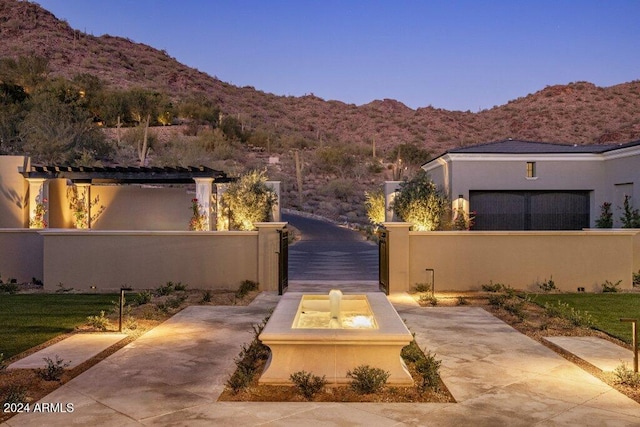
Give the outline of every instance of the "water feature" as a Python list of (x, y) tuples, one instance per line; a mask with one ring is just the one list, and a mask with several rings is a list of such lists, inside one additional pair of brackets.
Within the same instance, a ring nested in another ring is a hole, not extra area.
[(287, 384), (292, 373), (304, 370), (326, 378), (331, 384), (349, 383), (346, 372), (364, 364), (390, 372), (389, 383), (399, 385), (412, 384), (412, 379), (400, 355), (401, 348), (411, 342), (412, 336), (385, 295), (381, 293), (343, 294), (338, 290), (333, 290), (328, 294), (306, 294), (290, 292), (284, 294), (258, 339), (271, 348), (271, 357), (259, 381), (266, 384)]

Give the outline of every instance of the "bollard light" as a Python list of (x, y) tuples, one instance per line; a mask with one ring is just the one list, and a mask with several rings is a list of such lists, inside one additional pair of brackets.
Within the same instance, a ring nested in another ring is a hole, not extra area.
[(125, 291), (130, 291), (133, 289), (130, 287), (121, 287), (120, 290), (120, 294), (119, 315), (119, 332), (122, 332), (122, 322), (123, 312), (125, 297)]
[(620, 321), (623, 322), (627, 322), (632, 324), (632, 344), (634, 355), (634, 372), (638, 374), (638, 336), (637, 323), (638, 319), (628, 318), (621, 318)]

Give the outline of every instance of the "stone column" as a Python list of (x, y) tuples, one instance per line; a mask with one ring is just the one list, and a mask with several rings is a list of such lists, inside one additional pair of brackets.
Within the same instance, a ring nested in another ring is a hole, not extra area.
[(207, 230), (216, 229), (213, 223), (211, 202), (212, 196), (212, 184), (214, 180), (213, 178), (194, 178), (196, 185), (196, 196), (200, 209), (200, 214), (205, 216), (205, 218), (207, 225)]
[(411, 290), (410, 277), (410, 252), (409, 237), (410, 223), (400, 222), (386, 222), (382, 224), (386, 229), (388, 234), (389, 260), (389, 293), (407, 292)]
[(254, 224), (258, 230), (258, 275), (259, 287), (261, 291), (278, 291), (278, 265), (280, 234), (277, 232), (286, 226), (287, 222), (258, 222)]
[(37, 203), (43, 203), (46, 209), (45, 218), (44, 218), (47, 224), (49, 223), (49, 187), (47, 179), (41, 178), (27, 178), (29, 189), (28, 193), (29, 201), (28, 205), (29, 215), (29, 224), (35, 217), (36, 207)]

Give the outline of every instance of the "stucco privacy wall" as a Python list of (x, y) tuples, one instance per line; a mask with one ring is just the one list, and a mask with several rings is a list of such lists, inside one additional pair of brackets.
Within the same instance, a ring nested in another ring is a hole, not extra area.
[(28, 213), (26, 209), (28, 186), (26, 182), (18, 171), (18, 167), (24, 167), (25, 157), (21, 156), (0, 156), (0, 228), (22, 228), (26, 226)]
[(122, 286), (129, 286), (135, 289), (150, 289), (169, 281), (187, 283), (191, 288), (206, 289), (236, 289), (243, 280), (259, 281), (261, 290), (277, 290), (277, 256), (278, 230), (284, 227), (285, 223), (258, 223), (258, 231), (250, 232), (103, 231), (59, 230), (40, 231), (44, 239), (43, 274), (46, 290), (55, 290), (59, 283), (77, 290), (88, 290), (94, 285), (98, 291), (118, 289)]
[(632, 272), (640, 270), (640, 230), (590, 231), (516, 232), (410, 232), (407, 223), (390, 223), (388, 228), (390, 252), (389, 278), (391, 292), (409, 291), (416, 283), (428, 282), (430, 278), (425, 269), (435, 269), (435, 290), (479, 290), (482, 285), (490, 281), (503, 283), (522, 290), (537, 290), (537, 284), (552, 277), (557, 287), (562, 290), (575, 292), (579, 286), (590, 292), (600, 291), (605, 280), (616, 282), (622, 279), (621, 289), (632, 288)]
[(19, 283), (29, 282), (34, 278), (38, 280), (43, 280), (43, 241), (42, 237), (37, 230), (21, 229), (0, 229), (0, 275), (2, 280), (7, 280), (14, 277)]

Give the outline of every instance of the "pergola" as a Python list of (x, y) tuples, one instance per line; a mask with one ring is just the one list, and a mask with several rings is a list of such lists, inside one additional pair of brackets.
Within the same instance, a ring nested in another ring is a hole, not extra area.
[(213, 184), (225, 184), (236, 180), (227, 176), (224, 172), (203, 166), (193, 167), (129, 167), (121, 166), (91, 167), (59, 165), (31, 165), (28, 160), (20, 172), (29, 183), (29, 218), (33, 219), (38, 201), (48, 200), (48, 181), (52, 179), (66, 179), (80, 187), (84, 187), (87, 203), (89, 202), (91, 185), (98, 184), (166, 184), (196, 184), (196, 196), (201, 207), (201, 213), (205, 215), (210, 228), (212, 224), (211, 212), (212, 188)]

